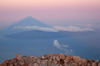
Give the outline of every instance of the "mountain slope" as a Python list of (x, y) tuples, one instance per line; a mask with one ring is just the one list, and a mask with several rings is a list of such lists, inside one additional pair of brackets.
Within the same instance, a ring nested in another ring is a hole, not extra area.
[(31, 17), (31, 16), (28, 17), (20, 21), (13, 25), (11, 26), (36, 26), (45, 27), (49, 27), (49, 26), (40, 21), (36, 19)]
[(0, 33), (1, 35), (5, 35), (9, 34), (7, 35), (17, 33), (24, 31), (25, 30), (21, 30), (15, 29), (15, 27), (24, 26), (36, 26), (45, 27), (49, 27), (49, 26), (36, 19), (31, 17), (27, 17), (27, 18), (21, 20), (15, 24), (9, 26), (1, 30), (0, 29)]
[(31, 31), (26, 31), (14, 34), (4, 36), (6, 37), (14, 39), (42, 39), (55, 38), (60, 38), (65, 36), (60, 32), (50, 32), (37, 30), (29, 30)]

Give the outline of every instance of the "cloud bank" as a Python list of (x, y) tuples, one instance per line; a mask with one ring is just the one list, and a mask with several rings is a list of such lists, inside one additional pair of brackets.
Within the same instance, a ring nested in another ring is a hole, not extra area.
[(77, 32), (90, 31), (94, 31), (94, 29), (90, 28), (86, 27), (88, 28), (82, 28), (75, 26), (70, 26), (66, 27), (60, 26), (55, 26), (52, 28), (45, 27), (35, 26), (15, 26), (14, 29), (29, 30), (39, 30), (43, 31), (52, 32), (65, 31), (73, 32)]
[(70, 54), (74, 51), (68, 48), (70, 47), (68, 45), (60, 44), (58, 40), (54, 40), (53, 45), (55, 47), (58, 49), (63, 50), (66, 54)]
[(58, 31), (52, 28), (45, 27), (35, 26), (18, 26), (14, 27), (14, 29), (18, 29), (25, 30), (38, 30), (50, 32), (58, 32)]
[(60, 26), (56, 26), (53, 28), (59, 31), (66, 31), (73, 32), (77, 32), (90, 31), (94, 31), (94, 29), (88, 28), (82, 28), (75, 26), (70, 26), (66, 27)]

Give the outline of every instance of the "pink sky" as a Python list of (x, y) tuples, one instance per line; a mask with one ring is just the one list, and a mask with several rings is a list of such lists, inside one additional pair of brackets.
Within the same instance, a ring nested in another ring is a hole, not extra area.
[[(65, 20), (67, 19), (72, 20), (70, 19), (75, 20), (84, 20), (89, 19), (89, 20), (93, 19), (96, 20), (100, 19), (100, 0), (0, 0), (0, 24), (1, 24), (0, 26), (3, 26), (4, 25), (13, 23), (19, 20), (28, 16), (31, 16), (38, 19), (43, 21), (48, 24), (52, 24), (55, 22), (53, 21), (60, 20)], [(60, 23), (64, 23), (66, 22), (62, 22)], [(60, 24), (59, 22), (58, 24)], [(55, 23), (56, 25), (56, 22)]]

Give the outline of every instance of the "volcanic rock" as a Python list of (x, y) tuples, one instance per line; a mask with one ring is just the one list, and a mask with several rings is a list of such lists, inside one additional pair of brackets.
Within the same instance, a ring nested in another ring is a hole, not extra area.
[(1, 62), (0, 66), (100, 66), (100, 61), (98, 60), (92, 60), (81, 58), (77, 56), (69, 56), (62, 54), (49, 54), (42, 56), (39, 57), (38, 55), (38, 57), (34, 56), (21, 56), (20, 54), (16, 54), (16, 58), (14, 58), (10, 60), (5, 60), (2, 64)]

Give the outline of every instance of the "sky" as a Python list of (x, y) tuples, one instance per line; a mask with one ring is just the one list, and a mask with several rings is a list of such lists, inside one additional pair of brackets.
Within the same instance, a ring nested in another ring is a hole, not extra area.
[(100, 22), (100, 0), (0, 0), (0, 28), (7, 26), (7, 25), (12, 24), (20, 20), (29, 16), (33, 16), (32, 17), (40, 20), (47, 24), (54, 25), (61, 25), (61, 24), (63, 25), (69, 23), (71, 21), (73, 22), (71, 23), (76, 23), (78, 21), (82, 23), (86, 22), (85, 21), (85, 20), (89, 20), (91, 21), (93, 20), (94, 22), (99, 20)]

